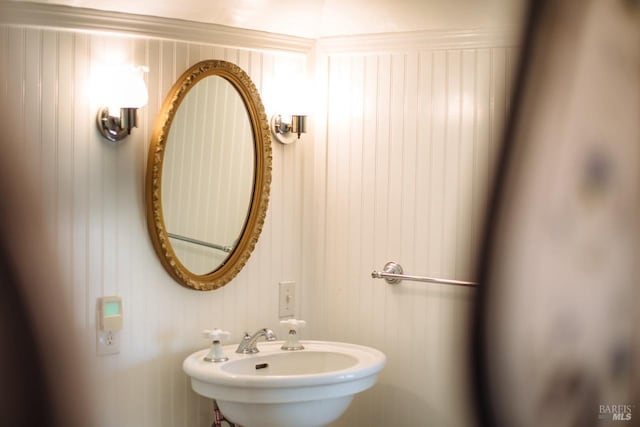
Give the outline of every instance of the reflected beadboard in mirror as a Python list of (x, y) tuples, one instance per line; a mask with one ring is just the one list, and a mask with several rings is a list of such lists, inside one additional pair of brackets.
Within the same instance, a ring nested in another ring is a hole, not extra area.
[(215, 75), (204, 78), (188, 92), (176, 113), (169, 132), (163, 164), (163, 178), (162, 193), (164, 221), (175, 254), (187, 269), (197, 275), (204, 275), (213, 271), (226, 261), (241, 235), (250, 205), (255, 171), (253, 138), (250, 119), (241, 97), (232, 84), (220, 76)]
[(146, 190), (148, 227), (156, 251), (164, 267), (175, 280), (182, 285), (197, 290), (212, 290), (225, 285), (240, 271), (248, 259), (259, 237), (266, 214), (271, 176), (271, 145), (265, 111), (256, 88), (248, 75), (236, 65), (222, 60), (204, 60), (189, 68), (176, 82), (167, 96), (155, 124), (148, 159)]

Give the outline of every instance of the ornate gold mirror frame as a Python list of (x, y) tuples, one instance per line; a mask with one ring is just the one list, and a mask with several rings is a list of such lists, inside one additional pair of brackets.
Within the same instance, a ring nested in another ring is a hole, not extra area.
[[(261, 233), (267, 210), (271, 180), (272, 152), (269, 128), (264, 108), (258, 92), (250, 77), (240, 68), (234, 64), (220, 60), (205, 60), (192, 66), (178, 79), (169, 92), (158, 115), (155, 123), (148, 155), (145, 190), (148, 229), (156, 252), (168, 273), (181, 285), (196, 290), (213, 290), (225, 285), (239, 273), (249, 258)], [(162, 198), (162, 183), (163, 163), (171, 125), (179, 107), (187, 94), (199, 81), (208, 76), (220, 76), (232, 84), (243, 99), (251, 124), (253, 135), (255, 162), (255, 174), (250, 207), (244, 228), (233, 250), (223, 264), (210, 273), (202, 275), (195, 274), (182, 264), (174, 251), (168, 236), (163, 215)]]

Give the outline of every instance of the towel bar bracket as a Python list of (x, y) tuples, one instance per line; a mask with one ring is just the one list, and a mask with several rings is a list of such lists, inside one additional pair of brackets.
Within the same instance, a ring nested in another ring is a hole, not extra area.
[(372, 278), (384, 278), (387, 283), (394, 285), (400, 284), (402, 278), (394, 276), (403, 276), (403, 269), (401, 265), (395, 262), (391, 261), (386, 263), (382, 272), (374, 271), (372, 273)]

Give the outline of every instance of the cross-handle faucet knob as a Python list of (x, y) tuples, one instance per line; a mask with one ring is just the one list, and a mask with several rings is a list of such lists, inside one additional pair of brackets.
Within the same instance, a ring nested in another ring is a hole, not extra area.
[(306, 326), (306, 322), (305, 320), (301, 320), (290, 318), (292, 319), (282, 320), (281, 319), (280, 324), (284, 325), (288, 325), (290, 329), (295, 329), (302, 328)]
[(287, 339), (281, 347), (282, 350), (287, 350), (291, 351), (296, 350), (303, 350), (304, 348), (302, 344), (298, 340), (297, 334), (297, 330), (306, 326), (306, 321), (302, 320), (292, 319), (285, 320), (281, 320), (280, 323), (281, 325), (285, 325), (288, 329)]
[(202, 334), (204, 338), (212, 339), (212, 345), (208, 353), (204, 358), (205, 361), (212, 362), (223, 362), (228, 360), (223, 351), (221, 341), (230, 337), (230, 332), (216, 328), (211, 330), (203, 330)]
[(213, 340), (216, 341), (221, 341), (224, 339), (228, 339), (230, 336), (230, 332), (222, 330), (218, 328), (211, 329), (213, 330), (206, 329), (202, 331), (202, 334), (204, 338), (208, 338)]

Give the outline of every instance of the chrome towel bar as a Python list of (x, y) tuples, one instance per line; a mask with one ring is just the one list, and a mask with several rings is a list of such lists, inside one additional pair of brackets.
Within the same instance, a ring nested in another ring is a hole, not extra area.
[(211, 243), (196, 239), (172, 233), (167, 233), (168, 237), (179, 240), (198, 245), (207, 247), (229, 253), (233, 250), (233, 246), (228, 246)]
[(370, 274), (372, 278), (383, 278), (389, 284), (398, 284), (403, 280), (444, 284), (473, 287), (477, 285), (477, 282), (435, 278), (403, 274), (403, 270), (401, 265), (395, 262), (389, 262), (385, 264), (383, 271), (374, 271)]

